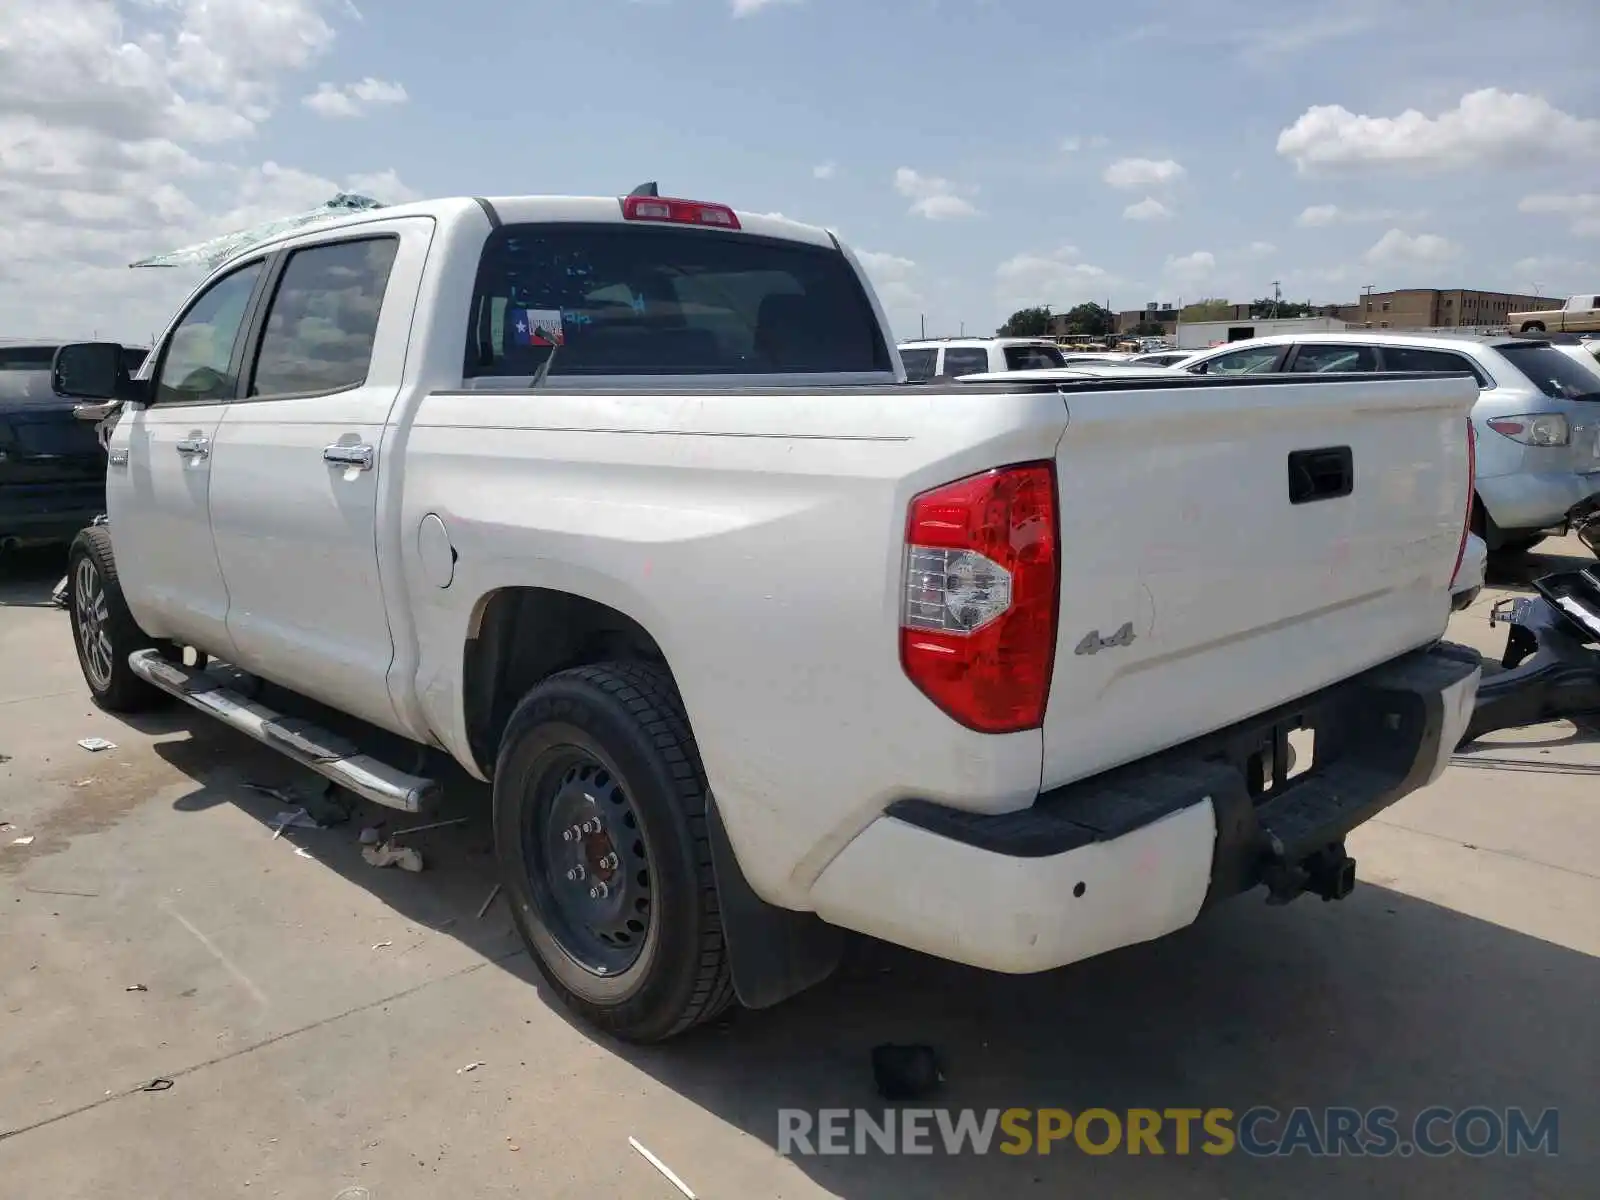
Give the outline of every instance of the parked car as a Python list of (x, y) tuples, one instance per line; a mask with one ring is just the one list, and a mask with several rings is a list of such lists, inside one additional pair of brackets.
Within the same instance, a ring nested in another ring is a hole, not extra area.
[(1227, 376), (1274, 373), (1408, 371), (1469, 373), (1477, 382), (1480, 397), (1472, 412), (1477, 438), (1477, 493), (1473, 529), (1494, 553), (1520, 553), (1539, 543), (1550, 531), (1564, 528), (1567, 513), (1600, 489), (1600, 380), (1546, 339), (1391, 333), (1352, 330), (1348, 332), (1271, 336), (1200, 352), (1177, 365), (1190, 373)]
[[(0, 345), (0, 550), (69, 541), (105, 509), (105, 462), (94, 425), (74, 417), (75, 404), (56, 395), (51, 386), (51, 366), (57, 344), (12, 342)], [(138, 368), (146, 352), (131, 347), (123, 353), (122, 364), (130, 373)]]
[[(1160, 377), (910, 385), (858, 261), (827, 230), (702, 202), (635, 196), (440, 200), (375, 210), (273, 238), (220, 267), (176, 314), (142, 380), (128, 380), (115, 345), (65, 346), (54, 365), (60, 391), (127, 405), (110, 435), (109, 523), (80, 533), (71, 555), (71, 623), (86, 684), (99, 706), (125, 713), (173, 696), (376, 803), (420, 811), (439, 793), (423, 748), (437, 748), (492, 787), (492, 829), (511, 916), (552, 992), (597, 1026), (634, 1041), (660, 1041), (707, 1020), (734, 1000), (764, 1008), (826, 977), (840, 960), (843, 928), (999, 972), (1043, 971), (1183, 928), (1223, 898), (1264, 885), (1275, 899), (1346, 896), (1355, 881), (1345, 833), (1443, 772), (1473, 709), (1478, 657), (1441, 644), (1471, 499), (1468, 379), (1238, 380)], [(186, 646), (412, 743), (403, 766), (375, 735), (338, 737), (187, 662)], [(1315, 760), (1292, 780), (1274, 750), (1295, 727), (1315, 728)]]
[(1525, 333), (1542, 333), (1600, 331), (1600, 297), (1593, 294), (1571, 296), (1562, 308), (1557, 310), (1511, 313), (1507, 318), (1508, 329)]
[(1567, 340), (1563, 339), (1559, 341), (1553, 340), (1552, 345), (1590, 371), (1600, 374), (1600, 341), (1575, 339)]
[(901, 343), (898, 350), (908, 380), (917, 381), (981, 373), (1059, 367), (1065, 362), (1062, 349), (1049, 338), (995, 338), (932, 339)]
[(1171, 367), (1193, 356), (1195, 352), (1187, 350), (1164, 350), (1136, 355), (1130, 361), (1139, 364), (1164, 367)]

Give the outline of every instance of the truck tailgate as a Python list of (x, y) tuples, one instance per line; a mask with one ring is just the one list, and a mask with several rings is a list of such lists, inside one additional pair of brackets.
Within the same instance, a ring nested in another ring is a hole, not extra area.
[(1059, 638), (1045, 725), (1043, 786), (1054, 787), (1190, 739), (1289, 701), (1439, 638), (1450, 614), (1449, 585), (1463, 531), (1469, 484), (1467, 416), (1478, 390), (1468, 377), (1368, 377), (1286, 376), (1169, 387), (1142, 381), (1107, 390), (1108, 381), (1063, 387), (1070, 420), (1057, 452), (1061, 549)]

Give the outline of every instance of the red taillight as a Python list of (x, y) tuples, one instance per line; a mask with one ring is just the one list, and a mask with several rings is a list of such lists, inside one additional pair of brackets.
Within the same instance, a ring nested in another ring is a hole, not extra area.
[(1468, 465), (1467, 480), (1467, 490), (1464, 521), (1456, 559), (1451, 578), (1452, 587), (1460, 569), (1468, 542), (1475, 496), (1475, 455), (1476, 433), (1470, 417), (1466, 420), (1467, 430), (1467, 461)]
[(1008, 733), (1042, 725), (1054, 661), (1059, 583), (1058, 524), (1054, 468), (1050, 463), (1033, 463), (995, 470), (924, 493), (912, 501), (908, 519), (900, 641), (902, 665), (911, 681), (948, 715), (969, 728), (986, 733)]
[(739, 230), (741, 226), (736, 213), (728, 206), (671, 198), (640, 196), (629, 196), (622, 200), (624, 219), (631, 220), (687, 224), (733, 230)]

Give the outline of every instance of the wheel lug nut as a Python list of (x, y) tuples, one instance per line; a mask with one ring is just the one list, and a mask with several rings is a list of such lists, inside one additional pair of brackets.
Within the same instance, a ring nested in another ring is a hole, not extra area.
[(581, 864), (574, 867), (567, 872), (567, 880), (575, 882), (580, 881), (584, 879), (586, 875), (585, 869)]
[(619, 865), (620, 861), (618, 857), (615, 853), (610, 853), (601, 859), (599, 863), (600, 868), (608, 870), (615, 870)]
[(609, 887), (605, 882), (600, 882), (591, 888), (589, 894), (591, 899), (595, 900), (599, 900), (607, 898), (609, 894)]

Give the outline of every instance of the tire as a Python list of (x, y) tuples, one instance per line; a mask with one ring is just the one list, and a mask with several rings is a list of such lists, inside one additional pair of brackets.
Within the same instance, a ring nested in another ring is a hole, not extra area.
[(1546, 325), (1542, 322), (1525, 322), (1521, 328), (1521, 332), (1526, 333), (1534, 332), (1541, 333), (1546, 332)]
[(70, 547), (68, 565), (68, 612), (80, 668), (95, 704), (106, 711), (125, 715), (145, 711), (164, 705), (167, 695), (135, 675), (127, 660), (131, 654), (142, 649), (157, 648), (166, 653), (169, 647), (143, 633), (128, 608), (119, 581), (109, 528), (95, 525), (80, 531)]
[(497, 857), (516, 926), (542, 976), (570, 1009), (597, 1028), (626, 1041), (653, 1044), (677, 1036), (723, 1012), (734, 998), (715, 882), (706, 818), (709, 790), (681, 702), (665, 670), (641, 663), (608, 663), (569, 670), (545, 680), (519, 703), (503, 734), (493, 781), (493, 819)]

